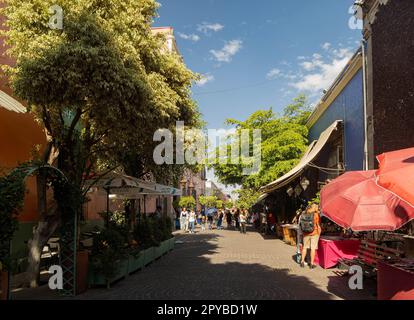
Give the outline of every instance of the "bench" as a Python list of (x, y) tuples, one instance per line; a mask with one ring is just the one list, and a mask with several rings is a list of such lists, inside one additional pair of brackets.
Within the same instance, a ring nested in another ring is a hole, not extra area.
[(403, 252), (397, 249), (390, 248), (383, 244), (372, 241), (366, 240), (362, 240), (358, 252), (358, 256), (353, 259), (341, 259), (339, 262), (340, 269), (349, 269), (353, 265), (358, 265), (362, 267), (365, 275), (371, 277), (376, 276), (377, 268), (377, 264), (379, 260), (391, 261), (392, 260), (399, 260), (403, 256)]

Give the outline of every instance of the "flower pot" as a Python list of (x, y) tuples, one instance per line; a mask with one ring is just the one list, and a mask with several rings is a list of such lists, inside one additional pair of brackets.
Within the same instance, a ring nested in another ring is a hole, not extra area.
[(88, 283), (88, 272), (89, 258), (88, 251), (79, 251), (78, 253), (77, 251), (76, 272), (76, 295), (83, 293), (87, 291)]
[(6, 271), (1, 271), (0, 274), (0, 287), (1, 291), (0, 300), (8, 300), (8, 296), (9, 284), (8, 272)]

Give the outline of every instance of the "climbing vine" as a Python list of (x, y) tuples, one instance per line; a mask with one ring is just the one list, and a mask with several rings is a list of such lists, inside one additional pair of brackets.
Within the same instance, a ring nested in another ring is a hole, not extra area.
[(25, 179), (29, 170), (29, 164), (25, 163), (16, 168), (7, 175), (0, 177), (0, 257), (0, 270), (10, 270), (10, 242), (12, 239), (14, 233), (18, 227), (18, 223), (17, 219), (19, 212), (23, 206), (26, 190), (24, 182)]
[[(23, 207), (26, 190), (25, 183), (26, 178), (42, 170), (46, 170), (48, 180), (52, 185), (54, 189), (59, 191), (64, 190), (63, 192), (55, 192), (55, 196), (59, 194), (62, 198), (62, 193), (68, 194), (67, 180), (63, 173), (53, 166), (46, 165), (37, 161), (30, 161), (20, 165), (7, 174), (0, 177), (0, 264), (0, 270), (10, 270), (11, 263), (10, 252), (10, 243), (16, 230), (18, 229), (18, 214)], [(72, 204), (75, 203), (73, 198), (69, 197), (68, 199)]]

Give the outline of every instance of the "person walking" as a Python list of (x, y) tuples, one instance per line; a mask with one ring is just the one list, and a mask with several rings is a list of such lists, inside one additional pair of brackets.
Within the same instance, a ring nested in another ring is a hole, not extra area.
[(223, 218), (224, 216), (223, 211), (224, 210), (220, 209), (218, 215), (217, 226), (217, 230), (221, 230), (222, 228), (222, 224)]
[(207, 215), (208, 224), (209, 230), (212, 230), (213, 228), (213, 217), (212, 213), (209, 212)]
[(317, 267), (314, 263), (316, 251), (318, 248), (318, 244), (321, 232), (319, 208), (317, 204), (311, 204), (306, 210), (299, 218), (299, 225), (301, 232), (303, 235), (303, 244), (301, 261), (300, 266), (303, 268), (305, 265), (305, 261), (307, 254), (309, 248), (310, 250), (310, 268), (313, 269)]
[(188, 217), (188, 212), (186, 208), (182, 208), (182, 210), (180, 214), (180, 229), (183, 231), (187, 231), (186, 225), (187, 215)]
[(189, 233), (194, 233), (195, 228), (195, 224), (196, 216), (195, 211), (192, 209), (189, 215), (189, 220), (188, 218), (189, 224)]
[(242, 234), (246, 234), (246, 225), (247, 221), (246, 210), (241, 210), (240, 217), (239, 215), (240, 223), (240, 231)]
[(206, 229), (207, 220), (205, 215), (204, 214), (201, 218), (201, 230), (203, 231), (207, 230)]
[(238, 209), (237, 208), (234, 216), (235, 222), (235, 226), (237, 230), (240, 230), (240, 210)]
[(231, 211), (227, 209), (226, 212), (226, 217), (227, 229), (230, 229), (232, 225), (232, 216)]

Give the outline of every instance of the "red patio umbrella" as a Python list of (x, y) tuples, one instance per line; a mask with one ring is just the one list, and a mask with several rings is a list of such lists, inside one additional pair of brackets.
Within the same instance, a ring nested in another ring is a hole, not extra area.
[(348, 229), (355, 231), (367, 231), (380, 230), (393, 231), (401, 227), (412, 219), (414, 219), (414, 208), (390, 192), (378, 186), (375, 181), (375, 170), (370, 171), (358, 171), (348, 172), (337, 178), (324, 187), (321, 192), (321, 210), (324, 215), (342, 227)]
[(414, 206), (414, 148), (410, 148), (401, 150), (385, 153), (378, 156), (377, 158), (379, 162), (379, 169), (376, 173), (377, 177), (377, 184), (395, 194), (402, 199)]

